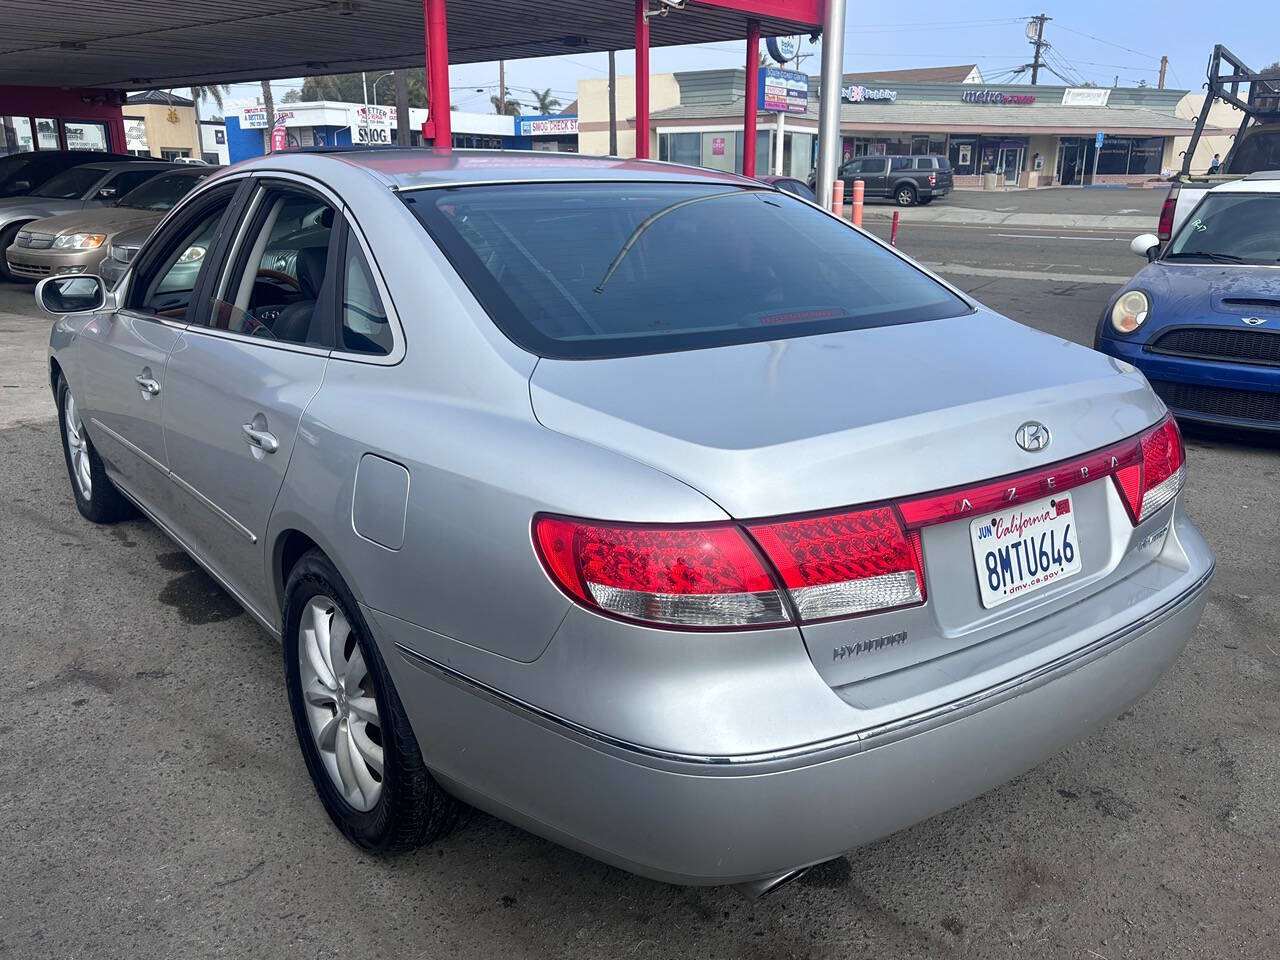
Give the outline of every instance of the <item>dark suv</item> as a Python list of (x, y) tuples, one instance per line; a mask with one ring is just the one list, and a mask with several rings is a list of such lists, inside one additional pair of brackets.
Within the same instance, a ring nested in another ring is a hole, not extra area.
[(864, 198), (892, 198), (901, 206), (910, 206), (917, 203), (926, 204), (951, 192), (953, 188), (953, 176), (950, 161), (946, 156), (866, 156), (853, 159), (839, 169), (838, 176), (844, 183), (845, 204), (851, 203), (853, 194), (853, 181), (862, 179), (865, 185)]

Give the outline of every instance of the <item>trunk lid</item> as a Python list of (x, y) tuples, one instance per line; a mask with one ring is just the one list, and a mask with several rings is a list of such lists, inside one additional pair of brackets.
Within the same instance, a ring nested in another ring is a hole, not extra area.
[[(531, 380), (531, 399), (540, 422), (554, 430), (618, 451), (690, 484), (740, 520), (894, 500), (1027, 471), (1092, 451), (1132, 435), (1157, 422), (1164, 410), (1140, 373), (1126, 364), (980, 309), (971, 316), (720, 349), (598, 361), (540, 361)], [(1079, 573), (988, 610), (980, 602), (969, 518), (926, 528), (922, 533), (927, 599), (924, 606), (808, 624), (801, 631), (816, 669), (833, 686), (843, 686), (930, 661), (1042, 617), (1111, 582), (1128, 553), (1134, 530), (1109, 477), (1070, 491), (1082, 565)], [(1017, 445), (1014, 434), (1027, 419), (1047, 424), (1052, 437), (1048, 448), (1031, 454)]]
[[(1122, 362), (983, 310), (962, 317), (707, 350), (592, 361), (540, 360), (531, 379), (531, 398), (537, 418), (550, 429), (618, 451), (690, 484), (739, 519), (819, 510), (922, 493), (1026, 470), (1095, 449), (1135, 433), (1158, 419), (1163, 409), (1139, 372)], [(1024, 452), (1012, 439), (1019, 425), (1032, 418), (1045, 423), (1053, 435), (1049, 449), (1035, 453)]]

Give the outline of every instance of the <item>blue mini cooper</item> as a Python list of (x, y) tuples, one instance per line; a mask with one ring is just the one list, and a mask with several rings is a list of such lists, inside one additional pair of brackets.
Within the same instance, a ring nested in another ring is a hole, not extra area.
[(1130, 248), (1150, 261), (1115, 296), (1100, 319), (1095, 337), (1095, 349), (1138, 366), (1178, 419), (1221, 425), (1280, 431), (1280, 173), (1268, 171), (1212, 188), (1162, 251), (1154, 234), (1139, 236)]

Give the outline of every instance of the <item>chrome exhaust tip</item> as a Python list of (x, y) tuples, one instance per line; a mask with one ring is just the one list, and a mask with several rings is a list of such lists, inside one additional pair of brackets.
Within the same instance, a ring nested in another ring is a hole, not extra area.
[(788, 885), (806, 874), (813, 867), (801, 867), (772, 876), (732, 885), (734, 889), (746, 899), (754, 901), (765, 897)]

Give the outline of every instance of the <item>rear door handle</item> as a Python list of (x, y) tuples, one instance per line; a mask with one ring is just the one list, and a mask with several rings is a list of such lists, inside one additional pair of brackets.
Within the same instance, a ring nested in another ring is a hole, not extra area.
[(153, 378), (143, 375), (135, 376), (135, 381), (141, 390), (146, 394), (153, 396), (158, 395), (161, 390), (159, 382)]
[(242, 429), (246, 440), (250, 445), (259, 449), (268, 454), (276, 452), (279, 448), (279, 443), (276, 437), (268, 431), (255, 428), (252, 423), (244, 423)]

